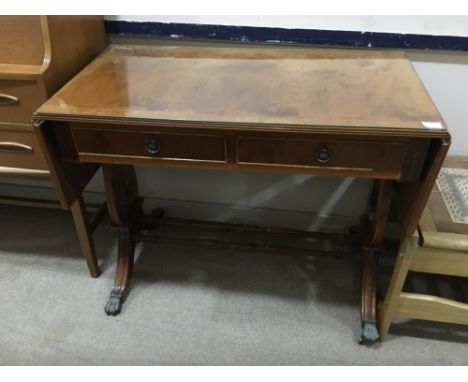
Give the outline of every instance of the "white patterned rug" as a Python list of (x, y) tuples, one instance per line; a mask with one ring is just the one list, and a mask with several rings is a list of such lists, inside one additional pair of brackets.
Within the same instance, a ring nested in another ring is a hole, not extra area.
[(437, 185), (441, 193), (446, 206), (453, 222), (457, 223), (468, 224), (468, 169), (446, 168), (442, 168), (437, 179)]

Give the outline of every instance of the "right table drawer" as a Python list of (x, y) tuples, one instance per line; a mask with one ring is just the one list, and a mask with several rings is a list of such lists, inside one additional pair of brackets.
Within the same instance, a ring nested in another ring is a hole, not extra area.
[(407, 142), (403, 140), (387, 142), (367, 140), (354, 140), (350, 137), (343, 136), (339, 139), (291, 139), (251, 137), (237, 137), (237, 160), (238, 164), (261, 165), (287, 167), (297, 167), (332, 174), (335, 170), (339, 176), (345, 174), (352, 176), (374, 177), (378, 178), (383, 177), (395, 179), (400, 178), (407, 147)]

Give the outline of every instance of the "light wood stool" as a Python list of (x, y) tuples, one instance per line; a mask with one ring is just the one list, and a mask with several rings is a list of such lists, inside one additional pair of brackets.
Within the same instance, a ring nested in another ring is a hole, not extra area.
[(417, 319), (462, 324), (468, 324), (468, 304), (459, 302), (445, 298), (430, 295), (414, 293), (408, 293), (401, 291), (409, 271), (455, 276), (468, 277), (468, 236), (459, 234), (438, 232), (427, 206), (419, 223), (419, 231), (406, 241), (401, 244), (386, 296), (379, 308), (379, 327), (380, 339), (384, 340), (388, 332), (393, 316), (399, 316)]

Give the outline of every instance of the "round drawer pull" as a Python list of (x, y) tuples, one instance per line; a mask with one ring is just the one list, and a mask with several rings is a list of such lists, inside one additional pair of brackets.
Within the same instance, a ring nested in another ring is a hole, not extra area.
[(155, 154), (159, 152), (160, 150), (160, 146), (157, 140), (153, 139), (146, 139), (145, 142), (145, 147), (148, 153)]
[(324, 163), (328, 162), (331, 158), (332, 154), (332, 152), (329, 148), (325, 147), (322, 147), (315, 152), (315, 159), (320, 163)]

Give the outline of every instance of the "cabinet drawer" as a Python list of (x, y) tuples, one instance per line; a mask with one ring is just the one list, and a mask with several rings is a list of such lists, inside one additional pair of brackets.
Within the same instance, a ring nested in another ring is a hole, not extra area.
[(42, 97), (36, 82), (32, 81), (8, 80), (0, 80), (0, 122), (13, 123), (25, 123), (30, 124), (33, 112), (42, 104)]
[(24, 132), (0, 131), (0, 167), (8, 167), (39, 170), (48, 170), (47, 163), (35, 134), (31, 132)]
[(402, 165), (406, 151), (407, 141), (386, 142), (346, 139), (288, 139), (245, 137), (237, 137), (237, 160), (239, 164), (273, 165), (278, 166), (312, 168), (321, 169), (327, 172), (339, 171), (342, 176), (345, 172), (349, 175), (379, 177), (384, 176), (399, 180), (401, 175)]
[(96, 129), (77, 128), (72, 129), (76, 147), (80, 159), (91, 161), (93, 157), (107, 158), (133, 158), (147, 160), (176, 160), (219, 162), (226, 162), (226, 147), (225, 138), (221, 136), (209, 135), (168, 133), (133, 131), (120, 131), (109, 129)]

